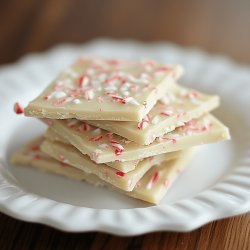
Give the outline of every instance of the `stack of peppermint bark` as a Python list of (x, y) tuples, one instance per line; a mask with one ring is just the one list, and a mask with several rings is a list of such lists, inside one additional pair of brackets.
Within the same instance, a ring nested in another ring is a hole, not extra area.
[(13, 154), (11, 159), (14, 164), (27, 165), (43, 170), (78, 180), (84, 180), (95, 185), (107, 186), (128, 195), (157, 205), (164, 196), (169, 188), (187, 164), (190, 154), (191, 148), (198, 145), (229, 139), (229, 130), (213, 116), (209, 112), (219, 106), (219, 98), (180, 86), (177, 82), (184, 70), (178, 65), (163, 65), (151, 60), (133, 62), (129, 61), (94, 58), (80, 58), (72, 66), (65, 70), (34, 100), (25, 108), (25, 115), (38, 118), (48, 125), (48, 129), (43, 136), (34, 140)]

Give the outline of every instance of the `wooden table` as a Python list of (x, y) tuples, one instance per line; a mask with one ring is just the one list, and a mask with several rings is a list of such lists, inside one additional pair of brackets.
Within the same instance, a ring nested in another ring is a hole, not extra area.
[[(111, 0), (102, 1), (94, 0), (89, 1), (75, 0), (26, 0), (20, 1), (16, 0), (1, 0), (0, 5), (0, 64), (13, 62), (28, 52), (45, 50), (55, 44), (69, 42), (81, 43), (97, 37), (130, 38), (146, 41), (170, 41), (186, 46), (196, 46), (211, 52), (217, 52), (228, 55), (240, 62), (250, 64), (250, 1), (246, 0), (231, 1), (225, 0), (181, 1), (147, 0), (127, 1)], [(83, 233), (73, 234), (65, 233), (40, 225), (21, 222), (0, 213), (0, 249), (151, 249), (238, 249), (250, 249), (250, 213), (244, 215), (211, 223), (190, 233), (179, 233), (159, 232), (136, 237), (118, 237), (100, 233)]]

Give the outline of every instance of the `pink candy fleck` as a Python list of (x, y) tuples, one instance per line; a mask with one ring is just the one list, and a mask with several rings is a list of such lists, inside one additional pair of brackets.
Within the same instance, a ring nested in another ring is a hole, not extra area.
[(137, 188), (141, 187), (141, 183), (142, 182), (138, 181), (135, 186), (135, 188)]
[(150, 189), (155, 185), (158, 180), (160, 175), (159, 176), (159, 172), (155, 172), (152, 177), (146, 188), (149, 189)]
[(58, 157), (60, 161), (65, 162), (65, 157), (64, 156), (60, 154), (59, 156), (58, 154)]
[(167, 66), (162, 66), (157, 68), (156, 71), (157, 72), (163, 71), (167, 71), (171, 69), (170, 67), (166, 65)]
[(188, 94), (189, 98), (193, 99), (198, 98), (198, 93), (195, 91), (193, 91)]
[(171, 114), (173, 113), (169, 112), (165, 111), (167, 112), (161, 112), (160, 114), (167, 117), (171, 116)]
[(98, 141), (102, 140), (103, 137), (101, 135), (99, 136), (90, 138), (90, 139), (88, 140), (93, 142), (94, 141)]
[(60, 106), (64, 104), (72, 101), (73, 99), (74, 101), (74, 97), (65, 97), (67, 98), (62, 98), (55, 101), (54, 104), (56, 106)]
[(162, 137), (161, 140), (171, 141), (174, 145), (177, 141), (177, 140), (178, 139), (174, 138)]
[(165, 179), (163, 183), (164, 186), (167, 187), (169, 186), (170, 182), (168, 179)]
[(87, 123), (83, 122), (79, 127), (79, 131), (89, 131), (90, 129), (90, 127)]
[(123, 104), (126, 104), (127, 103), (126, 99), (118, 96), (117, 95), (109, 94), (110, 97), (114, 100)]
[(112, 138), (113, 137), (113, 133), (107, 133), (106, 136), (108, 138)]

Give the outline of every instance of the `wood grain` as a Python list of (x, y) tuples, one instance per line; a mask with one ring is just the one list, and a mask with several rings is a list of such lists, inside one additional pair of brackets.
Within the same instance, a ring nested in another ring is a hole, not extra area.
[[(21, 0), (1, 0), (0, 5), (0, 64), (12, 62), (29, 52), (42, 51), (59, 43), (69, 42), (74, 43), (82, 43), (98, 37), (109, 37), (119, 39), (135, 39), (145, 41), (169, 41), (186, 46), (199, 47), (210, 52), (216, 52), (225, 54), (240, 62), (250, 63), (250, 0), (200, 0), (177, 0), (173, 1), (159, 0), (128, 0), (124, 1), (112, 0), (101, 1), (97, 0), (86, 1), (80, 0)], [(41, 225), (21, 222), (0, 213), (0, 249), (99, 249), (169, 249), (203, 249), (250, 250), (250, 213), (244, 215), (211, 223), (190, 233), (179, 233), (159, 232), (136, 237), (118, 237), (100, 233), (80, 233), (74, 234), (66, 233)]]
[(102, 233), (66, 233), (41, 225), (30, 223), (21, 222), (0, 213), (0, 219), (1, 223), (0, 230), (0, 250), (15, 249), (54, 249), (81, 249), (102, 250), (117, 249), (121, 250), (130, 249), (137, 249), (160, 250), (164, 249), (171, 250), (191, 250), (195, 249), (200, 250), (208, 249), (245, 250), (249, 250), (250, 222), (250, 214), (248, 214), (207, 224), (201, 228), (192, 232), (184, 233), (159, 232), (147, 234), (141, 236), (129, 237), (120, 237)]

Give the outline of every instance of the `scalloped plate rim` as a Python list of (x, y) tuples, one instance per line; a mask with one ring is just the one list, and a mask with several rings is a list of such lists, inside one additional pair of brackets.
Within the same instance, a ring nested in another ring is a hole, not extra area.
[[(178, 227), (174, 229), (163, 223), (162, 225), (156, 224), (151, 224), (146, 228), (141, 228), (132, 230), (120, 225), (115, 226), (113, 225), (108, 225), (107, 220), (106, 223), (98, 224), (93, 228), (86, 226), (78, 228), (71, 226), (65, 222), (61, 223), (56, 219), (45, 214), (37, 214), (32, 217), (24, 216), (17, 211), (12, 206), (5, 203), (1, 198), (1, 188), (0, 191), (0, 211), (13, 217), (25, 221), (36, 222), (50, 226), (68, 232), (87, 232), (94, 231), (111, 233), (117, 235), (135, 235), (162, 230), (178, 231), (185, 232), (195, 229), (214, 220), (237, 215), (250, 211), (250, 199), (245, 199), (244, 208), (239, 209), (237, 206), (227, 212), (218, 210), (210, 214), (203, 218), (200, 217), (193, 219), (192, 223), (188, 224), (184, 222), (181, 224), (175, 226)], [(22, 58), (14, 64), (3, 65), (0, 71), (0, 75), (4, 69), (14, 69), (19, 67), (25, 62), (35, 58), (45, 58), (45, 57), (62, 50), (76, 50), (80, 49), (84, 46), (88, 46), (94, 43), (108, 43), (141, 44), (140, 42), (135, 42), (126, 40), (118, 42), (114, 40), (105, 40), (101, 39), (101, 40), (92, 41), (84, 45), (77, 45), (65, 44), (57, 46), (43, 53), (33, 53)], [(223, 60), (231, 64), (235, 67), (239, 67), (241, 66), (224, 56), (212, 56), (196, 48), (186, 48), (184, 49), (176, 45), (159, 42), (155, 43), (143, 43), (143, 45), (150, 46), (167, 46), (184, 51), (188, 53), (197, 53), (215, 60)], [(181, 200), (172, 205), (160, 205), (156, 207), (138, 208), (133, 209), (129, 208), (117, 210), (107, 209), (95, 209), (80, 207), (78, 207), (84, 210), (88, 209), (97, 212), (102, 212), (116, 214), (131, 210), (136, 211), (145, 210), (159, 210), (156, 208), (163, 208), (177, 206), (180, 204), (187, 202), (194, 202), (195, 197), (194, 197)], [(60, 204), (76, 207), (78, 206), (58, 202), (51, 199), (42, 197), (44, 199)], [(202, 196), (206, 190), (197, 195), (197, 197)], [(210, 189), (208, 190), (213, 190), (217, 185), (218, 183)], [(33, 195), (35, 194), (27, 193), (25, 195)], [(230, 176), (234, 176), (232, 172)], [(225, 182), (223, 180), (220, 184)], [(248, 69), (248, 66), (244, 66)], [(0, 186), (1, 184), (1, 178), (0, 180)], [(102, 229), (99, 229), (100, 225)]]

